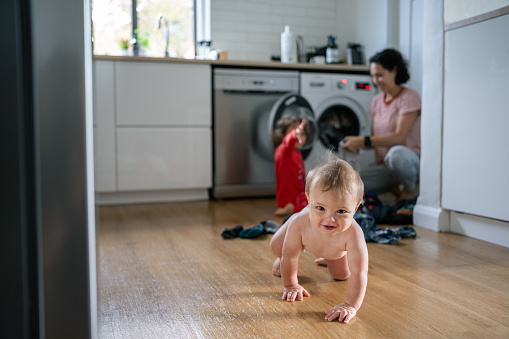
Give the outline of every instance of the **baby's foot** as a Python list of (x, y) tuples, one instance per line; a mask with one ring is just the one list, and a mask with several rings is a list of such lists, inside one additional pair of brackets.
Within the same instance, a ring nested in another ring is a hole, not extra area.
[(294, 210), (294, 207), (292, 203), (288, 203), (286, 206), (278, 208), (274, 211), (274, 215), (281, 216), (285, 216), (289, 214), (292, 214)]
[(316, 259), (315, 262), (318, 265), (323, 266), (327, 266), (327, 263), (325, 259), (323, 258), (318, 258), (320, 259)]
[(272, 273), (274, 276), (281, 277), (280, 264), (280, 259), (278, 256), (274, 262), (272, 270)]

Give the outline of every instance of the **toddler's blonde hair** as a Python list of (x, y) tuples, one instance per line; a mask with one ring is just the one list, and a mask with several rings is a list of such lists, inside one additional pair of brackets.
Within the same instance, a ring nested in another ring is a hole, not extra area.
[(362, 180), (357, 172), (349, 163), (335, 156), (331, 151), (327, 151), (325, 161), (317, 166), (306, 175), (306, 182), (305, 191), (308, 195), (312, 187), (319, 185), (319, 188), (324, 192), (331, 190), (340, 198), (345, 198), (349, 195), (359, 201), (363, 202), (364, 189), (364, 185)]

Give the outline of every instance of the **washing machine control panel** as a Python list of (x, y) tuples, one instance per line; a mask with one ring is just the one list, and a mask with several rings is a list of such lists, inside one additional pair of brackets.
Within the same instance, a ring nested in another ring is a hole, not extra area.
[(369, 82), (357, 82), (356, 81), (355, 86), (357, 90), (362, 90), (369, 91), (371, 88), (371, 86)]
[(336, 85), (338, 89), (349, 89), (352, 91), (357, 90), (366, 91), (370, 91), (371, 87), (371, 86), (370, 82), (366, 82), (350, 81), (346, 78), (344, 78), (337, 81)]

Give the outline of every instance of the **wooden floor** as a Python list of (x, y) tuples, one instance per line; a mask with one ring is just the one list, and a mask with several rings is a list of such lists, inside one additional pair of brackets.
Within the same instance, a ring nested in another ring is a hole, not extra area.
[(220, 230), (240, 224), (251, 227), (266, 219), (281, 221), (271, 215), (276, 203), (271, 199), (240, 200), (104, 207), (98, 208), (97, 244), (98, 254), (99, 338), (374, 338), (509, 338), (509, 249), (453, 234), (439, 233), (416, 227), (418, 238), (403, 239), (398, 246), (368, 243), (370, 259), (368, 287), (362, 308), (349, 324), (324, 321), (324, 310), (342, 302), (348, 282), (333, 281), (324, 267), (315, 266), (312, 255), (305, 253), (300, 258), (299, 281), (312, 295), (303, 301), (291, 303), (281, 300), (282, 288), (280, 279), (270, 275), (274, 258), (269, 248), (270, 234), (254, 239), (221, 239)]

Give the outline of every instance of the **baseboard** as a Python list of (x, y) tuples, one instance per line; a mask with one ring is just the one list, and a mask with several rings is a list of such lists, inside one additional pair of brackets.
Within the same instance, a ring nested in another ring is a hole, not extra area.
[(509, 247), (509, 222), (493, 219), (467, 214), (451, 211), (450, 216), (451, 232), (456, 233), (505, 247)]
[(446, 232), (450, 230), (450, 224), (449, 211), (444, 209), (440, 208), (425, 206), (417, 204), (414, 208), (413, 213), (413, 221), (414, 225), (432, 230), (437, 232), (442, 231)]
[(190, 189), (186, 190), (174, 190), (152, 191), (113, 192), (109, 193), (102, 192), (96, 194), (95, 201), (97, 206), (108, 205), (140, 204), (149, 203), (180, 202), (189, 201), (195, 201), (208, 200), (209, 198), (208, 189)]

